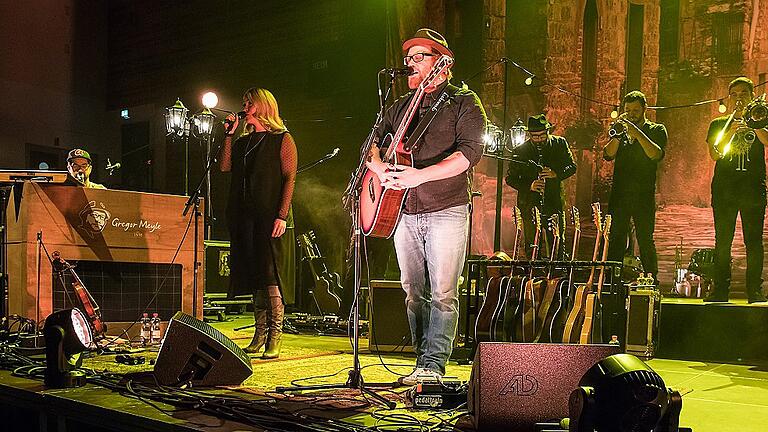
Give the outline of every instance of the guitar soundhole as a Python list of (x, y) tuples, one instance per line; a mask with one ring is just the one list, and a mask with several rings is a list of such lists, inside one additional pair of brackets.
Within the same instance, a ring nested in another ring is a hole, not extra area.
[(368, 182), (368, 190), (369, 196), (371, 201), (375, 202), (376, 200), (375, 192), (374, 187), (374, 182), (373, 184), (374, 179), (371, 177)]

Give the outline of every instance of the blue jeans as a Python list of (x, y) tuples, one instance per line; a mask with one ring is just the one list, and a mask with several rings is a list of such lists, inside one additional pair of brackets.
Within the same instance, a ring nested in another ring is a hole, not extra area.
[(406, 310), (417, 360), (416, 367), (426, 368), (444, 374), (446, 364), (450, 356), (457, 328), (459, 312), (458, 281), (464, 264), (468, 231), (468, 205), (462, 205), (427, 214), (403, 215), (395, 231), (394, 242), (401, 274), (401, 282), (406, 294)]

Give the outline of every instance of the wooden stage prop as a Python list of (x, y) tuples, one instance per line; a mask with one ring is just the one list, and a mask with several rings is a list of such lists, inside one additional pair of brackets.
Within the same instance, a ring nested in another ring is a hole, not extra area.
[[(42, 240), (49, 253), (60, 251), (62, 257), (72, 262), (103, 264), (119, 268), (138, 267), (135, 263), (172, 264), (180, 265), (180, 272), (170, 272), (177, 279), (173, 282), (180, 287), (180, 292), (163, 293), (184, 312), (202, 318), (203, 272), (198, 272), (197, 310), (193, 313), (194, 241), (193, 211), (181, 217), (187, 197), (114, 190), (85, 189), (78, 187), (25, 183), (23, 187), (15, 186), (7, 211), (8, 238), (9, 313), (22, 315), (40, 321), (53, 312), (54, 279), (50, 262), (43, 251), (39, 251), (38, 233), (42, 233)], [(142, 297), (128, 288), (123, 288), (120, 293), (98, 299), (102, 309), (118, 311), (133, 307), (139, 316), (147, 305), (139, 302)], [(198, 259), (202, 265), (203, 235), (198, 240)], [(107, 292), (109, 287), (87, 287), (93, 292), (103, 288)], [(117, 298), (132, 304), (114, 304)], [(174, 255), (183, 239), (178, 255), (174, 261)], [(202, 233), (202, 216), (197, 225)], [(159, 280), (164, 280), (164, 274), (154, 275)], [(113, 321), (105, 311), (105, 321)], [(40, 299), (37, 311), (38, 288)]]

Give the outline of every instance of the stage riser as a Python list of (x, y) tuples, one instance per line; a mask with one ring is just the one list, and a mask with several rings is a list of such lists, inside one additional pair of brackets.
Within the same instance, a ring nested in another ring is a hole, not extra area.
[(768, 307), (762, 306), (703, 304), (679, 304), (663, 302), (661, 307), (660, 326), (660, 341), (657, 357), (671, 359), (724, 362), (759, 361), (768, 361)]

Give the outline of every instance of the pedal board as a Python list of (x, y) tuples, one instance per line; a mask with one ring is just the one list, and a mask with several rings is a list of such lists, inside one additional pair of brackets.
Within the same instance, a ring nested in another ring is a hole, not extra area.
[(444, 377), (439, 380), (426, 381), (416, 385), (406, 391), (406, 400), (409, 407), (416, 409), (426, 409), (437, 410), (454, 409), (467, 402), (467, 384), (463, 383), (454, 377)]

